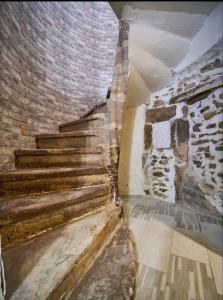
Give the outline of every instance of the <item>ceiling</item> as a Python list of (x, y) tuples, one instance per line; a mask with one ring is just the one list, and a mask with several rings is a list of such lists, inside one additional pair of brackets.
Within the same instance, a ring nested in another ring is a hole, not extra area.
[(130, 71), (127, 98), (127, 107), (134, 107), (146, 102), (150, 95), (156, 91), (162, 89), (169, 81), (173, 71), (183, 60), (190, 50), (193, 38), (199, 31), (207, 18), (220, 2), (215, 1), (199, 2), (186, 1), (182, 2), (141, 1), (127, 2), (122, 1), (112, 2), (111, 0), (110, 4), (113, 10), (119, 19), (123, 18), (129, 21), (130, 26), (129, 35), (129, 49)]
[(135, 9), (142, 10), (150, 10), (163, 11), (180, 12), (184, 12), (188, 13), (197, 14), (209, 15), (210, 13), (221, 1), (178, 1), (180, 2), (174, 1), (109, 1), (109, 3), (118, 18), (120, 18), (122, 13), (123, 7), (126, 5), (128, 5)]

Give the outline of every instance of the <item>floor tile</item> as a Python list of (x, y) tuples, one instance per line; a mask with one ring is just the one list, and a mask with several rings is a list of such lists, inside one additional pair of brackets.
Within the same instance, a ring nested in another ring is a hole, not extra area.
[(166, 272), (167, 271), (170, 254), (172, 239), (172, 229), (167, 226), (155, 218), (151, 218), (151, 220), (149, 221), (140, 220), (139, 222), (136, 221), (132, 223), (130, 221), (130, 229), (132, 229), (133, 235), (135, 239), (138, 257), (138, 262), (145, 265), (160, 271)]
[(223, 257), (216, 254), (212, 251), (209, 251), (208, 249), (208, 255), (212, 271), (216, 287), (218, 294), (223, 295)]
[(171, 253), (175, 255), (183, 257), (200, 262), (207, 264), (209, 264), (208, 256), (206, 248), (197, 243), (191, 239), (190, 239), (184, 235), (174, 230), (173, 235), (173, 239)]

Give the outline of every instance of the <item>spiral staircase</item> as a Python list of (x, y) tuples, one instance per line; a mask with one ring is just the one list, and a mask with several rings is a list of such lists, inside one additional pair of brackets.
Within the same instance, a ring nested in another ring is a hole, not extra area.
[[(124, 294), (129, 300), (133, 293), (135, 265), (134, 260), (134, 253), (129, 231), (126, 226), (121, 215), (121, 209), (112, 202), (110, 189), (109, 164), (109, 144), (108, 115), (107, 103), (103, 102), (79, 119), (59, 125), (58, 134), (40, 134), (36, 136), (36, 143), (37, 149), (20, 149), (15, 151), (15, 162), (16, 169), (9, 172), (0, 173), (0, 230), (2, 241), (2, 255), (5, 271), (6, 293), (5, 299), (17, 299), (21, 300), (40, 299), (95, 299), (101, 295), (107, 295), (105, 299), (112, 299), (114, 292), (118, 298)], [(90, 283), (86, 284), (92, 268), (94, 271)], [(91, 288), (93, 284), (101, 286), (99, 290)], [(116, 274), (112, 275), (109, 271), (116, 269)], [(123, 285), (121, 278), (128, 278)], [(83, 298), (86, 291), (88, 298)]]

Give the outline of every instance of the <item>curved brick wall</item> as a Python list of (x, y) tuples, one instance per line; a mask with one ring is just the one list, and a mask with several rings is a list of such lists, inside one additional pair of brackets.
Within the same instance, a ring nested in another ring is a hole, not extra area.
[(0, 127), (0, 170), (6, 170), (14, 167), (14, 159), (13, 152), (15, 148), (30, 148), (35, 147), (34, 134), (39, 133), (49, 133), (56, 132), (58, 123), (75, 119), (90, 108), (94, 102), (106, 96), (107, 90), (111, 85), (118, 31), (118, 21), (107, 2), (1, 2), (0, 7)]

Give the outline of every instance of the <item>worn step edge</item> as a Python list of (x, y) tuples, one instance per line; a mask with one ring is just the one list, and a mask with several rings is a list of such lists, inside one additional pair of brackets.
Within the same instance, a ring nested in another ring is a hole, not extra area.
[(90, 175), (105, 174), (107, 169), (103, 166), (92, 166), (88, 167), (80, 166), (81, 167), (65, 168), (50, 168), (28, 169), (22, 169), (5, 172), (1, 173), (0, 176), (0, 183), (11, 181), (31, 180), (49, 178), (55, 178), (73, 176)]
[(63, 155), (49, 155), (43, 156), (45, 155), (37, 156), (38, 155), (32, 156), (31, 155), (25, 156), (20, 156), (16, 157), (15, 164), (16, 168), (19, 169), (23, 169), (44, 168), (50, 168), (59, 167), (63, 168), (68, 167), (73, 167), (88, 166), (88, 167), (97, 165), (98, 166), (105, 166), (106, 163), (105, 158), (106, 153), (103, 157), (101, 154), (65, 154)]
[(97, 197), (103, 196), (109, 194), (109, 184), (103, 184), (87, 187), (79, 188), (71, 190), (56, 192), (52, 192), (33, 195), (20, 196), (14, 197), (10, 196), (2, 197), (0, 199), (0, 227), (4, 226), (8, 224), (19, 222), (23, 219), (32, 217), (38, 215), (42, 213), (46, 213), (53, 209), (59, 209), (59, 208), (72, 206), (80, 203), (86, 201), (92, 200)]
[(104, 99), (99, 103), (95, 104), (89, 111), (80, 116), (80, 119), (84, 118), (90, 115), (92, 115), (92, 114), (94, 110), (107, 104), (107, 100), (105, 99)]
[(36, 140), (41, 139), (59, 138), (72, 137), (88, 137), (97, 136), (101, 134), (103, 134), (104, 130), (99, 129), (97, 130), (90, 130), (76, 131), (60, 133), (50, 134), (39, 134), (35, 136), (36, 138)]
[(47, 211), (41, 214), (28, 218), (19, 221), (15, 223), (9, 224), (0, 228), (0, 232), (2, 237), (2, 248), (6, 249), (10, 248), (41, 235), (49, 231), (57, 228), (71, 221), (76, 221), (86, 216), (101, 210), (111, 201), (111, 197), (109, 194), (96, 197), (96, 198), (85, 201), (72, 205), (64, 207), (60, 207), (57, 209), (53, 209), (48, 212)]
[(60, 124), (59, 127), (61, 130), (64, 127), (77, 124), (87, 122), (96, 120), (100, 119), (105, 120), (105, 117), (103, 113), (99, 113), (97, 114), (91, 115), (84, 118), (68, 122)]
[(98, 146), (100, 147), (94, 148), (77, 148), (57, 149), (18, 149), (14, 151), (15, 156), (47, 156), (56, 155), (75, 154), (101, 154), (102, 152), (102, 147)]
[(105, 173), (98, 174), (90, 174), (80, 175), (61, 177), (56, 177), (40, 178), (32, 180), (9, 181), (0, 183), (0, 196), (14, 196), (32, 194), (32, 195), (36, 194), (45, 193), (52, 191), (57, 192), (67, 190), (71, 190), (75, 188), (98, 185), (110, 182), (109, 181), (109, 175)]
[[(34, 266), (33, 271), (28, 274), (26, 273), (23, 282), (21, 279), (21, 285), (15, 289), (10, 297), (11, 300), (20, 299), (26, 300), (35, 299), (37, 298), (42, 300), (49, 299), (64, 299), (64, 295), (70, 292), (79, 282), (91, 265), (97, 255), (110, 237), (112, 233), (120, 222), (120, 209), (114, 208), (114, 204), (113, 207), (108, 206), (101, 211), (89, 216), (81, 219), (80, 221), (70, 222), (60, 228), (59, 231), (51, 231), (49, 238), (44, 235), (29, 242), (26, 246), (29, 250), (32, 249), (33, 241), (36, 248), (35, 243), (43, 244), (42, 237), (46, 240), (50, 239), (49, 246), (53, 243), (51, 236), (60, 236), (60, 240), (56, 239), (55, 242), (59, 243), (64, 245), (63, 252), (59, 255), (64, 255), (60, 257), (57, 252), (49, 247), (47, 247), (47, 251), (38, 259), (38, 263)], [(76, 234), (71, 234), (74, 238), (68, 241), (66, 235), (66, 230), (73, 227), (72, 232), (79, 231), (79, 227), (83, 228), (82, 222), (84, 225), (87, 217), (92, 224), (92, 232), (93, 236), (88, 232), (83, 241), (82, 246), (76, 244), (75, 240)], [(16, 257), (16, 261), (18, 261), (17, 255), (24, 255), (20, 252), (24, 249), (19, 247), (20, 248), (13, 248), (3, 252), (3, 260), (9, 262), (5, 264), (6, 276), (11, 279), (14, 274), (13, 270), (14, 264), (9, 260)], [(74, 254), (75, 247), (81, 247), (78, 253)], [(103, 223), (98, 223), (97, 216), (99, 215)], [(73, 255), (69, 254), (71, 247)], [(43, 268), (41, 269), (40, 264), (41, 259)], [(39, 248), (35, 251), (39, 252)], [(63, 260), (66, 256), (67, 260)], [(21, 276), (19, 270), (18, 275)]]
[[(46, 300), (65, 299), (69, 300), (69, 297), (88, 271), (92, 266), (94, 262), (102, 253), (105, 248), (110, 242), (121, 225), (123, 220), (121, 218), (121, 212), (120, 208), (117, 208), (117, 213), (113, 213), (112, 217), (111, 222), (106, 225), (98, 239), (94, 241), (94, 242), (81, 258), (76, 266), (64, 279), (58, 287), (54, 289), (54, 290), (49, 296)], [(84, 270), (81, 269), (81, 265), (85, 266)]]
[(69, 300), (74, 300), (91, 299), (101, 299), (105, 294), (107, 299), (124, 299), (129, 300), (133, 298), (135, 288), (136, 270), (137, 263), (136, 262), (136, 253), (130, 229), (128, 227), (126, 222), (122, 221), (118, 227), (108, 245), (103, 250), (101, 254), (94, 262), (89, 270), (81, 280), (72, 293), (69, 298)]

